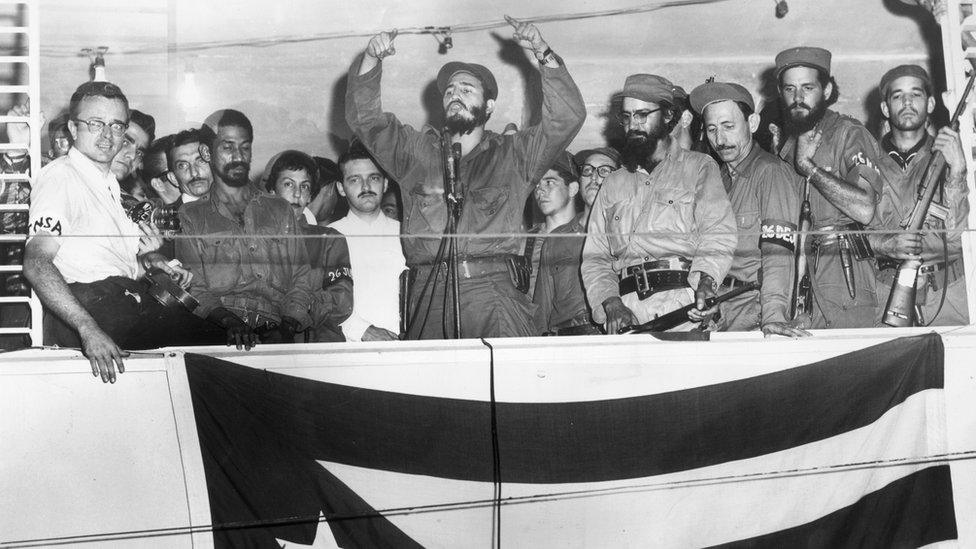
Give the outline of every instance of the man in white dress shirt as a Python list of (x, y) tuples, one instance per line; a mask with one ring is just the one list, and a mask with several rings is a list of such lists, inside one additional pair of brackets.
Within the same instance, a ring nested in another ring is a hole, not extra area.
[(400, 275), (406, 266), (400, 242), (400, 223), (384, 215), (381, 207), (382, 197), (388, 186), (387, 178), (361, 144), (355, 142), (347, 153), (341, 156), (338, 163), (344, 177), (337, 184), (339, 194), (347, 199), (349, 206), (348, 215), (328, 225), (345, 235), (349, 250), (353, 284), (353, 313), (341, 326), (347, 341), (386, 341), (399, 339), (400, 325), (399, 300)]

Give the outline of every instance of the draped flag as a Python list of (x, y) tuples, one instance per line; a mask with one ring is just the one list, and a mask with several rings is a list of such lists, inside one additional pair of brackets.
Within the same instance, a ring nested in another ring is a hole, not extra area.
[[(449, 547), (490, 545), (497, 518), (503, 547), (914, 547), (957, 538), (949, 466), (924, 458), (945, 453), (942, 340), (936, 334), (898, 339), (819, 362), (747, 378), (644, 395), (579, 402), (496, 402), (497, 446), (491, 441), (492, 409), (489, 402), (391, 392), (293, 377), (187, 353), (185, 359), (209, 492), (216, 547)], [(502, 481), (500, 514), (493, 508), (496, 473)]]

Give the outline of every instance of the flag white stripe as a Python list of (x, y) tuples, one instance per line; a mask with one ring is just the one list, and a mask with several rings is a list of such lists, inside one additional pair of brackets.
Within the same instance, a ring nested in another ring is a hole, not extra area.
[[(857, 462), (893, 460), (944, 453), (944, 437), (927, 437), (927, 431), (944, 432), (943, 391), (934, 389), (915, 394), (870, 425), (825, 440), (762, 456), (673, 474), (610, 482), (548, 485), (528, 484), (504, 484), (503, 498), (616, 489), (620, 491), (600, 492), (590, 496), (572, 496), (505, 506), (502, 515), (503, 530), (524, 547), (545, 546), (554, 539), (573, 540), (581, 547), (604, 546), (645, 546), (651, 541), (655, 547), (699, 547), (743, 539), (805, 524), (857, 501), (864, 495), (930, 465), (906, 465), (724, 482), (704, 485), (669, 487), (667, 483), (813, 468)], [(491, 499), (491, 483), (450, 480), (418, 475), (397, 474), (332, 463), (321, 463), (377, 510)], [(490, 538), (490, 506), (472, 509), (393, 515), (389, 519), (415, 540), (427, 547), (450, 547), (479, 545)]]

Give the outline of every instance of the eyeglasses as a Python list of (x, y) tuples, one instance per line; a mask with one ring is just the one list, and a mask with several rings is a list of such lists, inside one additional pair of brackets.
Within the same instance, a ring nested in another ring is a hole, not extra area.
[(112, 135), (116, 137), (120, 137), (123, 136), (128, 127), (128, 123), (116, 122), (107, 123), (97, 119), (82, 120), (80, 119), (75, 119), (75, 123), (84, 123), (87, 127), (90, 133), (95, 134), (101, 134), (106, 126), (108, 126)]
[(595, 173), (601, 178), (606, 178), (616, 169), (612, 166), (607, 165), (595, 166), (588, 164), (583, 164), (580, 168), (580, 174), (584, 177), (591, 177)]
[(646, 110), (639, 110), (632, 113), (625, 111), (618, 112), (616, 116), (618, 122), (622, 125), (627, 125), (631, 119), (637, 124), (641, 124), (645, 123), (649, 115), (653, 113), (661, 110), (661, 106), (657, 108)]

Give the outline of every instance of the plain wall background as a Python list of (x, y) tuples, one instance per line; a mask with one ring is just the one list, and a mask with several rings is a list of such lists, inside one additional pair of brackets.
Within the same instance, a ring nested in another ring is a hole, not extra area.
[[(344, 75), (368, 36), (265, 46), (233, 45), (212, 49), (197, 49), (201, 43), (252, 41), (323, 34), (370, 34), (383, 29), (468, 24), (502, 20), (502, 15), (536, 17), (627, 8), (640, 4), (631, 0), (540, 2), (513, 0), (426, 0), (421, 2), (289, 0), (277, 3), (246, 0), (94, 0), (84, 3), (41, 0), (42, 105), (49, 118), (65, 107), (72, 90), (87, 78), (89, 59), (78, 54), (82, 47), (109, 46), (106, 58), (108, 79), (122, 86), (134, 107), (156, 116), (159, 136), (198, 123), (214, 110), (230, 106), (244, 111), (255, 124), (254, 173), (258, 173), (273, 154), (291, 147), (334, 158), (350, 134), (343, 117)], [(886, 69), (902, 63), (919, 63), (942, 74), (938, 29), (930, 15), (892, 0), (789, 0), (789, 14), (783, 19), (774, 18), (774, 1), (728, 0), (635, 14), (537, 24), (553, 49), (563, 57), (580, 86), (589, 114), (572, 150), (602, 144), (608, 100), (629, 73), (657, 72), (689, 90), (710, 76), (745, 84), (761, 103), (764, 83), (777, 51), (797, 45), (820, 45), (834, 51), (834, 72), (843, 93), (836, 109), (864, 120), (877, 115), (876, 83)], [(500, 88), (498, 106), (488, 128), (498, 131), (509, 121), (523, 126), (537, 114), (539, 93), (535, 65), (510, 44), (511, 29), (507, 27), (453, 34), (454, 47), (445, 55), (438, 54), (436, 40), (430, 35), (401, 35), (397, 40), (397, 55), (386, 62), (383, 105), (407, 123), (419, 126), (431, 120), (430, 105), (439, 106), (432, 82), (440, 65), (453, 59), (484, 63), (495, 72)], [(187, 74), (196, 83), (196, 101), (186, 101)]]

